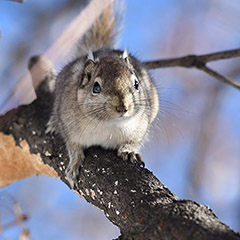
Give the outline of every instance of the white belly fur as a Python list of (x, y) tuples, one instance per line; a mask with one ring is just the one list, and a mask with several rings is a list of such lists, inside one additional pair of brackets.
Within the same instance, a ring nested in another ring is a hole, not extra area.
[(145, 133), (144, 128), (147, 129), (147, 121), (144, 125), (143, 123), (146, 122), (141, 119), (141, 126), (139, 126), (139, 120), (143, 117), (139, 114), (135, 116), (127, 119), (118, 119), (111, 122), (108, 121), (104, 122), (94, 122), (88, 125), (88, 127), (79, 133), (75, 134), (73, 141), (76, 143), (81, 145), (85, 147), (89, 147), (95, 145), (99, 145), (105, 148), (116, 148), (125, 143), (130, 139), (137, 140), (132, 137), (136, 135), (136, 138), (141, 138), (144, 136), (139, 136), (139, 127), (141, 127), (141, 132)]

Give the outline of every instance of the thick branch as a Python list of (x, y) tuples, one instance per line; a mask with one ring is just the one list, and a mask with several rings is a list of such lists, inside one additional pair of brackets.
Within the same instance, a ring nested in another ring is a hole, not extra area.
[(212, 70), (207, 67), (206, 66), (207, 63), (213, 61), (227, 59), (231, 58), (240, 57), (240, 49), (235, 49), (233, 50), (225, 51), (208, 54), (202, 55), (190, 55), (182, 57), (169, 59), (165, 59), (153, 61), (143, 62), (143, 65), (148, 69), (153, 69), (169, 67), (178, 67), (176, 66), (191, 68), (196, 68), (204, 71), (215, 78), (221, 81), (238, 89), (240, 89), (240, 83), (231, 79), (228, 78)]
[[(96, 206), (103, 211), (110, 221), (117, 225), (120, 229), (122, 234), (119, 239), (191, 239), (199, 240), (208, 239), (229, 240), (240, 239), (240, 236), (220, 221), (208, 207), (201, 205), (189, 200), (181, 200), (164, 186), (150, 171), (133, 165), (129, 162), (125, 162), (118, 158), (115, 151), (109, 151), (96, 147), (86, 150), (86, 158), (80, 173), (80, 179), (76, 191), (89, 202)], [(7, 135), (12, 135), (15, 141), (18, 146), (25, 139), (30, 149), (31, 154), (38, 155), (45, 164), (51, 166), (57, 173), (61, 180), (67, 183), (65, 179), (65, 170), (68, 163), (68, 159), (65, 147), (63, 141), (57, 136), (49, 135), (45, 136), (45, 127), (48, 120), (51, 108), (52, 96), (46, 90), (44, 81), (40, 86), (37, 92), (38, 98), (32, 104), (23, 106), (9, 112), (0, 118), (0, 131)], [(12, 164), (12, 168), (17, 168), (21, 161), (15, 161), (15, 159), (8, 159)], [(3, 162), (0, 168), (4, 172), (5, 165)], [(2, 147), (0, 144), (0, 152)], [(10, 167), (7, 171), (11, 171)], [(1, 174), (0, 178), (4, 178)]]

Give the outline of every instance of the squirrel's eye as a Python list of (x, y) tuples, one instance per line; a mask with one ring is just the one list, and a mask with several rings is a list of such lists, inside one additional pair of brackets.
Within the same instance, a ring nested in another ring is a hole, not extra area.
[(95, 82), (93, 88), (93, 93), (96, 94), (100, 93), (101, 92), (101, 88), (99, 83), (97, 82)]
[(139, 88), (139, 83), (135, 78), (135, 82), (134, 85), (136, 90), (140, 89)]

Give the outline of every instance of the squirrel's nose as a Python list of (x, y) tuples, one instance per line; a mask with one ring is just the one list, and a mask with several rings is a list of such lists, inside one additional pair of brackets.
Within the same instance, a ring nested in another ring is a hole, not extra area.
[(128, 111), (127, 107), (123, 106), (117, 106), (116, 109), (116, 111), (120, 113), (124, 113)]

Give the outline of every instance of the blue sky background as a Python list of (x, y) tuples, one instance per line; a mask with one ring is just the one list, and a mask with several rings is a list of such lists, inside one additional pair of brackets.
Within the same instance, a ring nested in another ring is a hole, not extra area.
[[(240, 126), (240, 92), (215, 80), (200, 71), (178, 68), (168, 68), (150, 72), (159, 90), (160, 98), (161, 112), (148, 141), (143, 148), (142, 153), (147, 166), (167, 187), (181, 198), (186, 199), (192, 199), (200, 203), (210, 206), (221, 220), (237, 231), (240, 230)], [(120, 48), (126, 48), (141, 60), (150, 60), (160, 58), (174, 57), (190, 54), (201, 54), (229, 49), (238, 48), (240, 43), (240, 5), (238, 0), (199, 0), (158, 0), (146, 1), (138, 1), (126, 1), (123, 22), (123, 30), (119, 37)], [(1, 196), (10, 195), (18, 201), (23, 210), (32, 216), (25, 225), (31, 230), (32, 239), (59, 239), (68, 240), (113, 239), (119, 235), (118, 229), (105, 218), (103, 213), (81, 199), (59, 180), (43, 176), (37, 176), (14, 183), (0, 191), (0, 212), (5, 206), (1, 200)], [(68, 1), (64, 0), (28, 0), (24, 4), (20, 4), (7, 1), (0, 1), (0, 26), (2, 37), (0, 44), (0, 112), (3, 112), (9, 94), (14, 88), (17, 82), (26, 69), (28, 59), (32, 55), (43, 53), (47, 49), (73, 17), (78, 13), (80, 8), (77, 3), (73, 11), (61, 11)], [(239, 67), (240, 59), (235, 59), (211, 64), (212, 68), (239, 81), (240, 72)], [(205, 127), (209, 127), (207, 138), (208, 143), (198, 155), (197, 150), (201, 143), (201, 134)], [(3, 233), (10, 239), (16, 239), (19, 229), (15, 228)], [(11, 218), (12, 214), (5, 210), (2, 218), (6, 221)], [(44, 22), (44, 14), (52, 16), (48, 22)], [(45, 28), (41, 29), (37, 24), (40, 18)], [(11, 104), (15, 106), (20, 103), (13, 98)], [(207, 106), (214, 104), (214, 108), (207, 111)], [(61, 15), (54, 15), (59, 10)], [(194, 180), (199, 173), (199, 180)], [(0, 240), (4, 238), (0, 235)]]

